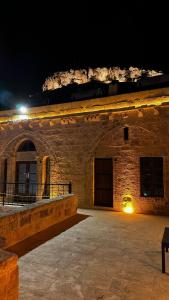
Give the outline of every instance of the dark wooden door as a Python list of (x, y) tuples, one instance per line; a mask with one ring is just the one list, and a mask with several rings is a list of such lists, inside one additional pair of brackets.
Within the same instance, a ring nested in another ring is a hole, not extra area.
[(112, 158), (96, 158), (95, 161), (95, 185), (94, 204), (96, 206), (109, 207), (113, 207), (113, 165)]

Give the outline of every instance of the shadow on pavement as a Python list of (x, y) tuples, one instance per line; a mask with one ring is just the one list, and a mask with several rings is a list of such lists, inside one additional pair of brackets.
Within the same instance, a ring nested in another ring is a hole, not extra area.
[(70, 218), (60, 223), (54, 225), (24, 240), (4, 250), (6, 250), (15, 253), (20, 257), (24, 256), (27, 253), (46, 242), (47, 241), (55, 237), (73, 226), (84, 220), (89, 217), (89, 215), (77, 214), (77, 215)]

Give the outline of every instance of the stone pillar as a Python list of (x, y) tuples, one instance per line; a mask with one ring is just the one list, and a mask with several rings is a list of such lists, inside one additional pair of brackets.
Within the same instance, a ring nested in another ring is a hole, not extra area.
[[(13, 197), (9, 195), (14, 195), (15, 193), (15, 185), (14, 183), (16, 182), (16, 159), (15, 155), (12, 155), (8, 157), (7, 162), (7, 180), (6, 193), (9, 194), (8, 197), (9, 200), (13, 200)], [(13, 184), (11, 184), (12, 182)]]
[(94, 172), (94, 158), (92, 155), (87, 158), (86, 159), (84, 163), (86, 167), (85, 178), (84, 177), (85, 186), (84, 188), (85, 192), (83, 192), (83, 196), (84, 198), (80, 201), (82, 202), (80, 207), (89, 208), (89, 207), (92, 208), (94, 207)]
[(60, 160), (56, 161), (55, 161), (53, 157), (51, 158), (50, 156), (50, 198), (54, 198), (54, 197), (58, 196), (59, 192), (58, 191), (58, 186), (54, 185), (57, 183), (62, 182), (62, 178), (60, 178), (59, 161)]
[(1, 177), (0, 182), (2, 182), (4, 181), (4, 160), (2, 157), (0, 160), (0, 179)]
[(17, 255), (10, 253), (6, 251), (0, 250), (0, 299), (7, 300), (18, 300), (19, 298), (19, 280), (18, 267), (17, 263), (18, 259)]
[(37, 168), (37, 185), (38, 183), (37, 194), (36, 199), (38, 200), (42, 199), (43, 192), (42, 177), (42, 159), (39, 155), (37, 158), (36, 156)]
[(16, 182), (16, 159), (15, 155), (12, 155), (8, 157), (7, 164), (7, 181), (8, 183), (12, 183)]
[(5, 160), (6, 159), (2, 158), (0, 160), (0, 201), (1, 201), (3, 197), (2, 198), (3, 194), (2, 194), (4, 191), (4, 164)]

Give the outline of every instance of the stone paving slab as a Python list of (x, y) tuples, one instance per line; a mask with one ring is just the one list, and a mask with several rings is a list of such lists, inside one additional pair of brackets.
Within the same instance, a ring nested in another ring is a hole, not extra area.
[[(151, 216), (138, 214), (130, 215), (108, 211), (86, 210), (79, 210), (79, 213), (87, 214), (91, 216), (28, 253), (19, 260), (20, 272), (20, 300), (90, 300), (169, 300), (169, 273), (163, 274), (161, 272), (161, 241), (165, 225), (169, 227), (169, 217)], [(169, 254), (166, 254), (166, 269), (169, 272)]]

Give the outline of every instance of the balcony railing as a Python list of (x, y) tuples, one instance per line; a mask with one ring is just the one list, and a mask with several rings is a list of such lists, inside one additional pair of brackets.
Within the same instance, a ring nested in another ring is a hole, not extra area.
[(15, 182), (13, 183), (0, 183), (0, 202), (4, 205), (8, 204), (21, 205), (29, 204), (37, 201), (43, 199), (51, 199), (58, 196), (72, 193), (72, 184), (70, 183), (63, 183), (45, 184), (29, 183)]

